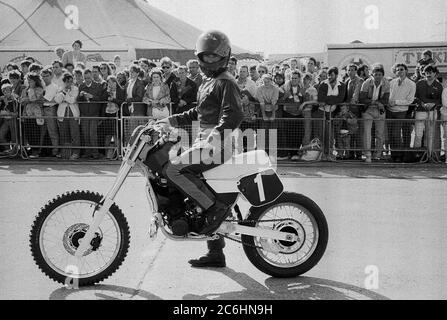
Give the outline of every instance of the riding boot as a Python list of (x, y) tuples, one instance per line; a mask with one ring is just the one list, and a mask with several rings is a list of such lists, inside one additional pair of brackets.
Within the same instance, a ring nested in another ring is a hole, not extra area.
[(225, 242), (223, 237), (218, 238), (220, 239), (207, 241), (208, 253), (201, 257), (197, 259), (192, 259), (187, 262), (193, 267), (226, 267), (225, 256), (223, 252), (223, 248), (225, 247)]

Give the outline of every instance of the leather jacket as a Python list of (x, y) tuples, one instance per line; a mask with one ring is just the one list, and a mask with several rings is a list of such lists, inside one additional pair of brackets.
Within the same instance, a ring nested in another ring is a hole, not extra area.
[(224, 139), (224, 129), (236, 130), (239, 126), (243, 119), (242, 104), (240, 90), (233, 76), (227, 72), (224, 72), (215, 78), (204, 78), (202, 84), (199, 88), (197, 96), (197, 106), (180, 114), (174, 115), (168, 118), (172, 127), (180, 126), (191, 125), (193, 121), (198, 121), (200, 126), (199, 139), (204, 140), (211, 141), (216, 138)]

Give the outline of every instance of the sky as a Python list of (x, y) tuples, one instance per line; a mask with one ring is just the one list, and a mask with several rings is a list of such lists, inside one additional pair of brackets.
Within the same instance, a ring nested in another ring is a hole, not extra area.
[(313, 53), (325, 51), (325, 44), (344, 44), (357, 40), (368, 43), (418, 42), (447, 41), (447, 0), (145, 0), (150, 4), (202, 30), (217, 29), (227, 34), (233, 44), (253, 52), (262, 52), (267, 55), (274, 53)]

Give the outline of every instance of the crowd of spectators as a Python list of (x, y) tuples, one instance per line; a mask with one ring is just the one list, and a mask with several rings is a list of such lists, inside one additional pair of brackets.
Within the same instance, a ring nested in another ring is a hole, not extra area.
[[(403, 63), (397, 63), (388, 78), (380, 62), (371, 66), (351, 64), (346, 67), (345, 74), (341, 75), (337, 67), (319, 68), (316, 59), (310, 58), (304, 67), (296, 60), (270, 67), (261, 63), (257, 65), (239, 65), (235, 57), (230, 58), (228, 70), (235, 78), (240, 89), (244, 116), (242, 128), (267, 129), (278, 129), (278, 160), (300, 160), (298, 151), (316, 139), (323, 142), (322, 159), (356, 159), (368, 162), (383, 158), (385, 149), (390, 148), (392, 160), (396, 162), (405, 161), (405, 149), (423, 150), (423, 137), (427, 134), (429, 143), (437, 138), (436, 132), (426, 132), (424, 119), (446, 120), (440, 127), (447, 136), (447, 92), (437, 79), (438, 71), (430, 51), (426, 50), (413, 76), (409, 78), (408, 67)], [(18, 128), (15, 116), (21, 111), (23, 118), (23, 135), (26, 145), (33, 146), (29, 152), (29, 158), (40, 157), (46, 142), (53, 157), (63, 157), (64, 146), (71, 146), (68, 158), (74, 160), (79, 158), (112, 159), (120, 142), (116, 119), (122, 116), (161, 119), (173, 113), (180, 113), (194, 107), (198, 88), (204, 80), (197, 60), (189, 60), (186, 65), (177, 65), (168, 57), (162, 58), (157, 64), (145, 58), (133, 61), (129, 66), (123, 66), (118, 55), (111, 62), (101, 62), (90, 68), (86, 68), (86, 57), (82, 52), (82, 42), (76, 39), (70, 52), (58, 47), (55, 51), (55, 59), (51, 65), (41, 66), (30, 56), (17, 65), (11, 62), (6, 66), (7, 74), (1, 81), (0, 114), (0, 145), (2, 154), (12, 153), (18, 137)], [(384, 119), (396, 119), (395, 123), (386, 123)]]

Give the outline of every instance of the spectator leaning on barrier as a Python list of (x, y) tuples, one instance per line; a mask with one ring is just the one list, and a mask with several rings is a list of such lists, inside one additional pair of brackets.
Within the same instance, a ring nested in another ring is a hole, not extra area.
[[(418, 149), (422, 147), (422, 138), (424, 133), (426, 120), (437, 120), (437, 109), (442, 105), (442, 94), (443, 88), (441, 83), (436, 78), (439, 73), (437, 67), (428, 64), (423, 71), (425, 75), (425, 78), (417, 82), (415, 96), (417, 105), (415, 116), (416, 121), (415, 124), (415, 129), (414, 148)], [(433, 145), (434, 133), (431, 129), (433, 129), (429, 126), (426, 134), (428, 138), (427, 141), (428, 145)], [(424, 148), (428, 148), (426, 144)]]
[[(70, 153), (69, 160), (75, 160), (79, 158), (80, 154), (79, 146), (81, 145), (79, 122), (80, 112), (77, 102), (79, 90), (73, 83), (73, 76), (65, 72), (62, 78), (64, 86), (56, 95), (55, 102), (58, 103), (58, 108), (57, 112), (59, 124), (60, 138), (61, 144), (65, 146), (72, 146), (74, 147)], [(69, 151), (67, 148), (65, 151)]]
[(25, 89), (25, 85), (23, 83), (21, 79), (21, 74), (19, 70), (14, 70), (9, 72), (8, 73), (8, 77), (9, 81), (12, 85), (12, 94), (14, 98), (18, 100), (21, 96), (22, 95), (22, 91)]
[(178, 73), (178, 78), (171, 83), (170, 89), (170, 93), (172, 104), (172, 108), (173, 114), (181, 113), (188, 110), (192, 108), (197, 99), (197, 88), (194, 81), (190, 80), (187, 76), (187, 66), (181, 66), (177, 69)]
[(279, 120), (278, 145), (279, 149), (278, 154), (278, 160), (286, 160), (290, 158), (293, 160), (299, 160), (296, 149), (300, 147), (301, 143), (303, 127), (301, 120), (295, 121), (291, 119), (302, 118), (302, 110), (298, 109), (303, 100), (302, 93), (301, 78), (301, 74), (297, 69), (291, 72), (290, 80), (287, 80), (280, 90), (278, 87), (279, 93), (282, 88), (283, 93), (281, 102), (288, 104), (294, 104), (292, 105), (286, 105), (282, 106), (281, 118), (287, 118), (283, 120)]
[(187, 62), (188, 74), (189, 79), (193, 80), (195, 83), (197, 88), (199, 88), (203, 81), (203, 79), (202, 75), (200, 71), (199, 63), (196, 59), (192, 59)]
[(256, 96), (257, 87), (254, 81), (249, 78), (249, 67), (246, 65), (244, 65), (239, 68), (239, 76), (237, 80), (237, 84), (240, 90), (247, 90), (253, 98)]
[(169, 109), (169, 105), (171, 101), (170, 93), (170, 89), (166, 84), (162, 82), (162, 72), (158, 69), (153, 69), (151, 73), (151, 79), (150, 84), (147, 85), (145, 89), (145, 94), (143, 100), (143, 102), (147, 104), (147, 116), (148, 116), (154, 119), (159, 120), (170, 116)]
[(408, 67), (402, 63), (398, 63), (395, 67), (395, 72), (397, 77), (390, 82), (390, 90), (389, 105), (387, 109), (386, 116), (387, 119), (395, 119), (398, 121), (392, 122), (388, 122), (388, 135), (390, 140), (391, 154), (392, 160), (395, 162), (402, 162), (404, 159), (404, 152), (400, 151), (395, 151), (392, 149), (407, 149), (410, 147), (411, 137), (411, 124), (403, 120), (407, 119), (411, 119), (411, 110), (408, 106), (414, 102), (416, 88), (416, 84), (407, 77)]
[(372, 77), (365, 80), (362, 86), (360, 94), (360, 103), (365, 104), (365, 110), (362, 115), (364, 131), (364, 147), (366, 158), (365, 162), (369, 163), (372, 161), (371, 142), (371, 135), (372, 124), (374, 120), (376, 137), (374, 158), (379, 160), (382, 156), (382, 152), (384, 143), (384, 133), (386, 113), (385, 112), (385, 106), (388, 102), (390, 91), (389, 83), (384, 78), (385, 71), (382, 64), (375, 64), (372, 68)]
[[(0, 124), (0, 150), (2, 155), (12, 153), (16, 150), (16, 146), (9, 148), (6, 144), (10, 143), (14, 146), (17, 142), (17, 124), (18, 106), (17, 99), (12, 95), (13, 89), (13, 85), (9, 83), (5, 83), (1, 85), (1, 90), (3, 95), (0, 98), (0, 120), (4, 120)], [(9, 142), (7, 138), (7, 137), (9, 133), (10, 137)]]
[[(442, 94), (442, 106), (440, 109), (440, 118), (443, 122), (442, 121), (443, 135), (443, 144), (442, 148), (446, 154), (447, 152), (447, 87), (443, 89)], [(447, 163), (447, 155), (445, 158), (445, 163)]]
[(44, 89), (43, 86), (42, 81), (39, 75), (34, 73), (27, 73), (27, 79), (28, 85), (26, 89), (22, 91), (20, 102), (23, 108), (23, 115), (30, 118), (24, 119), (24, 133), (27, 144), (32, 146), (30, 158), (35, 158), (39, 157), (40, 149), (39, 145), (40, 141), (39, 140), (41, 128), (44, 124), (44, 119), (42, 119), (42, 105)]
[(254, 82), (256, 84), (258, 88), (259, 87), (264, 85), (263, 75), (269, 74), (268, 73), (268, 68), (264, 65), (261, 64), (257, 66), (257, 72), (259, 76), (258, 80)]
[(163, 82), (167, 84), (170, 87), (173, 81), (177, 80), (177, 76), (172, 72), (173, 64), (172, 60), (171, 59), (167, 57), (163, 57), (160, 61), (161, 68), (163, 73)]
[(91, 148), (86, 148), (82, 157), (85, 158), (91, 158), (98, 159), (101, 157), (98, 151), (98, 135), (97, 131), (98, 127), (99, 119), (86, 119), (83, 117), (101, 117), (104, 115), (105, 105), (99, 103), (95, 103), (95, 101), (107, 101), (107, 92), (100, 83), (93, 81), (93, 72), (89, 69), (84, 70), (84, 71), (84, 83), (79, 86), (79, 95), (78, 99), (81, 118), (81, 128), (85, 146)]
[(85, 64), (87, 60), (86, 56), (81, 52), (82, 44), (83, 43), (79, 40), (75, 40), (72, 45), (72, 51), (68, 51), (64, 53), (61, 60), (63, 65), (66, 65), (67, 63), (71, 63), (76, 66), (77, 62), (81, 62)]
[(260, 104), (260, 109), (262, 117), (264, 121), (273, 121), (275, 118), (275, 114), (278, 109), (278, 105), (277, 105), (279, 94), (279, 88), (273, 85), (272, 75), (268, 74), (265, 74), (262, 76), (263, 84), (258, 88), (256, 96)]
[(52, 64), (53, 73), (53, 77), (52, 82), (61, 90), (65, 87), (65, 83), (64, 85), (62, 78), (63, 79), (64, 72), (63, 71), (63, 65), (61, 61), (55, 60)]
[(147, 109), (146, 105), (142, 103), (143, 97), (144, 97), (145, 89), (143, 82), (137, 78), (141, 70), (137, 65), (132, 65), (130, 68), (130, 77), (127, 84), (126, 89), (126, 100), (128, 104), (128, 108), (131, 116), (135, 116), (139, 117), (146, 116)]
[(302, 144), (304, 146), (308, 145), (311, 141), (312, 135), (312, 112), (315, 107), (318, 103), (318, 92), (316, 88), (312, 84), (313, 78), (313, 74), (306, 73), (303, 77), (303, 85), (301, 90), (302, 96), (302, 102), (299, 108), (302, 112), (304, 119), (304, 134)]
[(333, 160), (336, 158), (330, 152), (333, 146), (333, 136), (329, 132), (330, 124), (329, 122), (338, 105), (344, 102), (346, 94), (346, 85), (338, 80), (338, 67), (331, 67), (328, 71), (328, 79), (324, 81), (319, 85), (318, 92), (318, 100), (319, 106), (312, 116), (313, 118), (324, 119), (326, 123), (323, 131), (323, 126), (321, 121), (316, 122), (314, 126), (316, 130), (316, 135), (320, 140), (325, 142), (322, 157), (323, 160)]
[[(346, 102), (352, 104), (349, 107), (349, 111), (353, 113), (358, 120), (362, 117), (362, 107), (358, 105), (359, 103), (359, 98), (361, 87), (363, 83), (363, 79), (357, 75), (358, 67), (354, 64), (350, 64), (347, 68), (347, 74), (348, 78), (346, 80), (346, 92), (347, 90)], [(363, 144), (362, 139), (362, 131), (361, 122), (357, 125), (359, 125), (359, 129), (352, 133), (350, 137), (350, 147), (357, 149), (361, 149)], [(356, 159), (361, 160), (362, 155), (361, 151), (357, 150), (357, 151), (348, 153), (348, 159), (352, 160)]]
[(115, 148), (113, 148), (112, 141), (115, 143), (115, 146), (119, 146), (119, 139), (117, 133), (117, 118), (119, 115), (119, 109), (121, 105), (125, 100), (125, 90), (119, 84), (115, 75), (110, 75), (107, 79), (107, 100), (108, 102), (105, 111), (105, 117), (110, 118), (110, 119), (105, 120), (104, 128), (105, 140), (106, 153), (106, 159), (112, 159), (114, 152)]
[(52, 72), (51, 68), (44, 68), (41, 73), (45, 86), (45, 91), (43, 97), (43, 116), (53, 118), (45, 118), (45, 127), (42, 127), (43, 131), (41, 135), (41, 144), (43, 144), (43, 138), (48, 131), (53, 148), (52, 151), (52, 155), (59, 158), (60, 154), (58, 149), (59, 143), (59, 135), (57, 121), (57, 111), (58, 105), (55, 100), (56, 96), (60, 89), (52, 82)]

